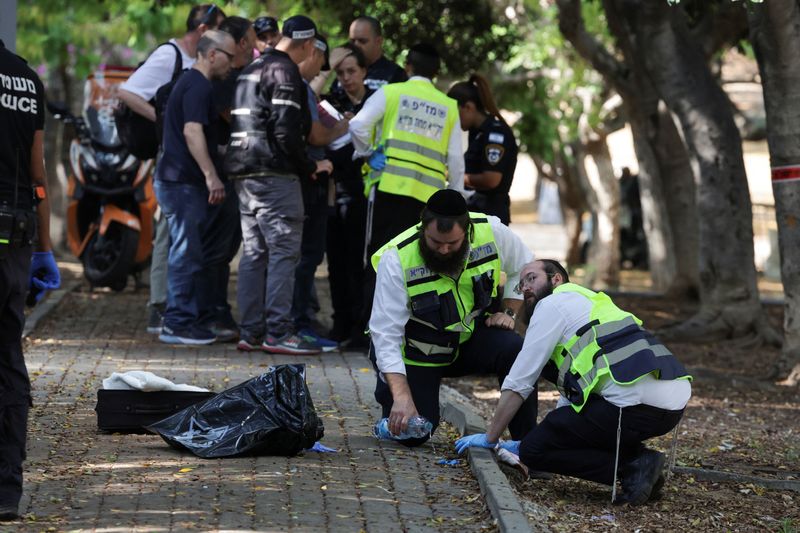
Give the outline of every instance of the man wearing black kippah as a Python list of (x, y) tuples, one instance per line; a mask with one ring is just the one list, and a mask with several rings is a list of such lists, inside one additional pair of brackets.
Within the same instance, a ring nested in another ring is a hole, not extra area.
[[(476, 374), (494, 374), (502, 384), (522, 346), (522, 338), (514, 331), (516, 316), (522, 305), (521, 297), (513, 292), (523, 266), (532, 259), (532, 254), (518, 237), (495, 217), (469, 212), (465, 201), (458, 191), (440, 190), (432, 195), (422, 211), (421, 222), (393, 238), (372, 256), (372, 265), (377, 272), (377, 282), (369, 326), (371, 337), (370, 357), (378, 373), (375, 396), (382, 407), (391, 433), (396, 436), (406, 430), (409, 419), (419, 415), (430, 421), (435, 429), (439, 422), (439, 387), (442, 378)], [(512, 438), (520, 438), (535, 426), (537, 411), (535, 392), (529, 396), (509, 425)], [(500, 286), (501, 270), (507, 275), (503, 299), (504, 311), (492, 314), (485, 312)], [(430, 437), (400, 439), (405, 446), (419, 446)]]

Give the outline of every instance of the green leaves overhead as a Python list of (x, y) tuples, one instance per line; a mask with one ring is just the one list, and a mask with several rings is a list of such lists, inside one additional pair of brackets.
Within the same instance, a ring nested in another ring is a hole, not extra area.
[(509, 58), (512, 45), (517, 40), (516, 29), (489, 0), (476, 0), (468, 2), (461, 0), (402, 0), (366, 2), (358, 0), (305, 0), (307, 6), (333, 14), (338, 23), (338, 31), (333, 32), (346, 40), (349, 24), (357, 16), (364, 15), (373, 16), (382, 22), (387, 56), (397, 58), (410, 46), (422, 41), (434, 44), (443, 58), (444, 74), (454, 77), (462, 76), (473, 70), (482, 70), (495, 61), (504, 61)]

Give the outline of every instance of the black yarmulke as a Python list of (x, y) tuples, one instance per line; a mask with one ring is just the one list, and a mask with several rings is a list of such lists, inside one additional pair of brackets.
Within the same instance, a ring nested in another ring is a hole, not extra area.
[(427, 208), (432, 212), (438, 215), (452, 217), (457, 217), (468, 213), (467, 205), (463, 196), (457, 191), (450, 189), (442, 189), (433, 194), (429, 199), (427, 203)]

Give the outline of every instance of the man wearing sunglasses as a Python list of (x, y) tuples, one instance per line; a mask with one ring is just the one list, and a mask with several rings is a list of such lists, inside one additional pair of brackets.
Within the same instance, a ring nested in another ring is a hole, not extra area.
[[(214, 4), (201, 4), (191, 8), (186, 21), (186, 31), (182, 37), (172, 39), (158, 46), (126, 81), (120, 85), (118, 93), (119, 99), (134, 113), (153, 123), (153, 128), (151, 137), (155, 138), (156, 118), (155, 99), (158, 89), (175, 79), (185, 70), (191, 68), (195, 62), (198, 42), (206, 31), (216, 28), (225, 18), (225, 13)], [(162, 216), (157, 219), (155, 231), (155, 240), (150, 269), (150, 297), (148, 305), (149, 311), (147, 326), (148, 333), (156, 334), (160, 333), (167, 296), (167, 258), (169, 243), (166, 219)]]
[(168, 279), (167, 302), (160, 340), (172, 344), (210, 344), (216, 340), (215, 334), (199, 321), (199, 300), (207, 300), (200, 292), (210, 290), (209, 286), (196, 282), (203, 276), (203, 230), (208, 218), (208, 206), (221, 204), (225, 197), (225, 188), (217, 173), (217, 128), (210, 127), (216, 114), (212, 96), (213, 90), (211, 80), (224, 78), (231, 69), (236, 51), (235, 41), (229, 33), (210, 29), (198, 42), (198, 59), (194, 66), (179, 79), (170, 94), (166, 110), (164, 128), (164, 152), (156, 171), (155, 192), (169, 228), (170, 244), (168, 259)]
[[(609, 297), (570, 282), (568, 272), (557, 262), (549, 259), (531, 262), (522, 270), (517, 290), (524, 295), (530, 321), (521, 351), (502, 385), (499, 403), (487, 433), (465, 436), (455, 442), (459, 454), (470, 447), (494, 448), (498, 445), (499, 437), (521, 405), (535, 390), (535, 385), (540, 375), (555, 383), (562, 396), (556, 408), (519, 442), (502, 442), (500, 446), (517, 454), (527, 469), (571, 476), (612, 486), (612, 500), (617, 504), (640, 505), (659, 496), (664, 482), (665, 454), (644, 447), (643, 441), (670, 432), (679, 423), (691, 394), (691, 377), (670, 351), (642, 326), (639, 319), (615, 306)], [(616, 495), (617, 477), (621, 480), (622, 492)]]

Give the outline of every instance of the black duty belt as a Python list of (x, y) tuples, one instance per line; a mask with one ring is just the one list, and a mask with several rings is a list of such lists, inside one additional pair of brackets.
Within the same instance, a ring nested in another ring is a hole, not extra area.
[(0, 204), (0, 259), (4, 258), (7, 251), (11, 248), (16, 248), (26, 246), (32, 244), (35, 235), (36, 223), (36, 214), (30, 210), (12, 209)]

